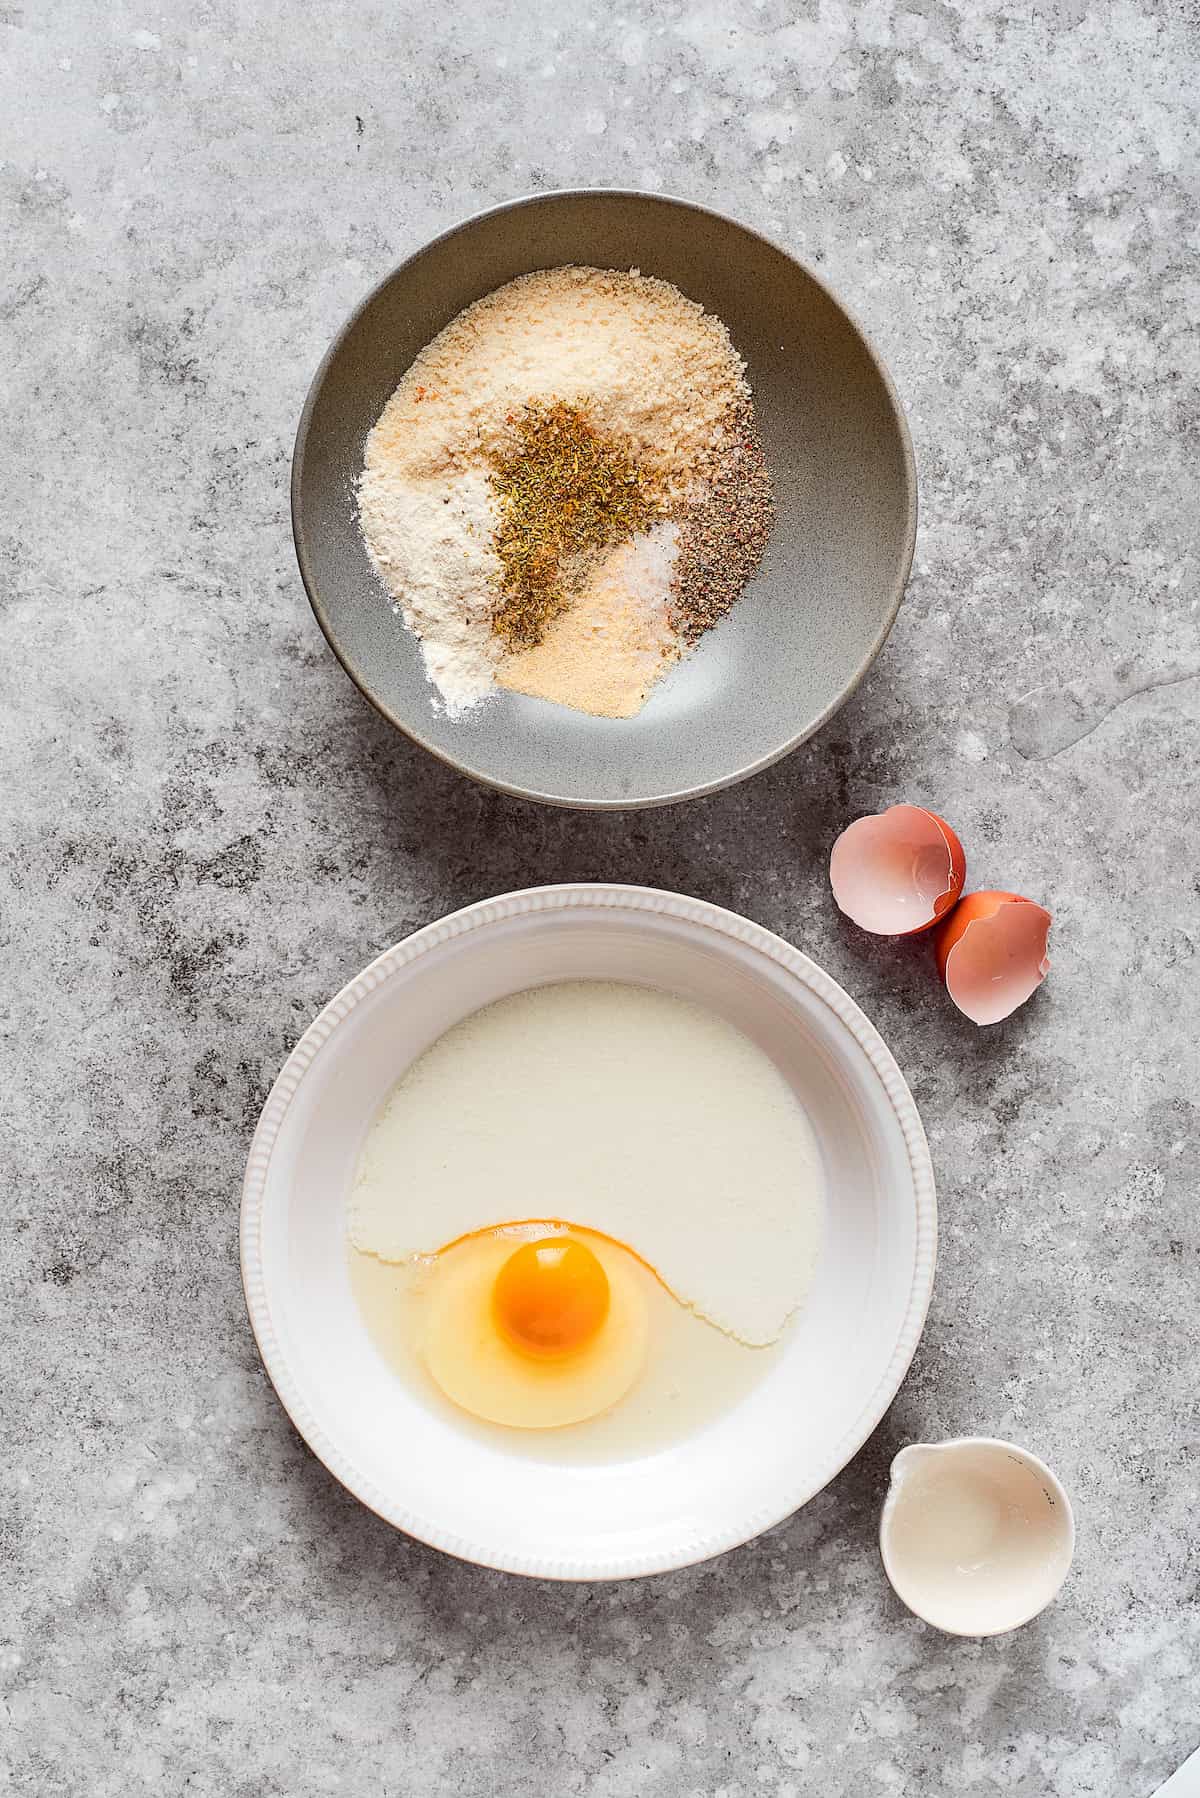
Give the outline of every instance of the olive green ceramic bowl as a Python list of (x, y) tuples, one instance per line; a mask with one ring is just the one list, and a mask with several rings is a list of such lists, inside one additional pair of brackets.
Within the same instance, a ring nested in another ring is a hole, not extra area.
[[(320, 626), (349, 674), (380, 713), (425, 748), (465, 773), (513, 794), (573, 807), (616, 808), (670, 803), (710, 792), (757, 772), (805, 740), (846, 700), (877, 655), (895, 618), (910, 568), (916, 525), (916, 480), (910, 438), (892, 383), (863, 333), (820, 279), (785, 251), (732, 220), (678, 199), (622, 191), (580, 190), (535, 196), (483, 212), (433, 241), (384, 279), (340, 331), (315, 376), (300, 422), (293, 464), (292, 515), (301, 573)], [(736, 607), (662, 682), (636, 720), (600, 720), (529, 697), (500, 693), (458, 721), (439, 713), (415, 640), (395, 616), (359, 536), (354, 495), (368, 433), (416, 353), (464, 307), (520, 273), (572, 263), (638, 270), (667, 279), (725, 321), (749, 371), (779, 515), (763, 567)]]

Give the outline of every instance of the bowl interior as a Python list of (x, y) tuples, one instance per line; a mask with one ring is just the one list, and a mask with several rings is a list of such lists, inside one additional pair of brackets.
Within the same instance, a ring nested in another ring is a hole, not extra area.
[[(838, 989), (814, 968), (811, 987), (756, 946), (698, 925), (695, 913), (624, 910), (582, 900), (556, 912), (521, 910), (434, 940), (407, 962), (385, 958), (329, 1009), (339, 1020), (312, 1057), (302, 1042), (299, 1085), (291, 1062), (267, 1107), (248, 1182), (248, 1268), (261, 1261), (261, 1289), (248, 1277), (251, 1312), (269, 1370), (298, 1427), (336, 1475), (383, 1516), (427, 1541), (486, 1564), (550, 1576), (616, 1577), (685, 1564), (746, 1539), (811, 1497), (862, 1443), (893, 1393), (914, 1349), (931, 1278), (931, 1188), (921, 1197), (923, 1143), (908, 1137), (871, 1056), (819, 988)], [(826, 1237), (814, 1289), (784, 1353), (745, 1399), (692, 1437), (655, 1453), (598, 1465), (556, 1464), (552, 1436), (540, 1458), (506, 1453), (428, 1407), (389, 1370), (368, 1335), (349, 1286), (345, 1204), (363, 1135), (391, 1086), (412, 1059), (461, 1017), (497, 997), (543, 982), (581, 977), (617, 978), (650, 984), (707, 1004), (743, 1028), (776, 1059), (809, 1111), (820, 1144), (830, 1195)]]
[[(852, 689), (886, 637), (908, 575), (915, 525), (915, 484), (907, 432), (888, 380), (856, 326), (819, 282), (784, 252), (732, 221), (680, 201), (612, 191), (547, 195), (481, 215), (440, 238), (395, 271), (351, 319), (316, 376), (297, 438), (292, 507), (302, 572), (318, 617), (337, 654), (360, 687), (386, 716), (444, 759), (503, 789), (582, 807), (650, 804), (714, 789), (752, 772), (810, 734)], [(599, 720), (523, 696), (501, 694), (460, 721), (438, 713), (416, 643), (393, 615), (358, 533), (354, 497), (367, 435), (415, 354), (465, 306), (521, 273), (570, 263), (630, 268), (667, 279), (725, 321), (748, 367), (778, 505), (778, 523), (762, 569), (739, 606), (664, 681), (636, 720)]]

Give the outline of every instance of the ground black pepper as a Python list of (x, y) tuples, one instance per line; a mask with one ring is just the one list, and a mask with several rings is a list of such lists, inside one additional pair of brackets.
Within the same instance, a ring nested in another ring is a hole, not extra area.
[(774, 522), (775, 513), (770, 480), (750, 403), (745, 401), (731, 408), (723, 443), (701, 472), (707, 488), (705, 497), (687, 510), (679, 520), (680, 544), (674, 572), (669, 608), (671, 624), (684, 644), (692, 644), (730, 609), (759, 565)]

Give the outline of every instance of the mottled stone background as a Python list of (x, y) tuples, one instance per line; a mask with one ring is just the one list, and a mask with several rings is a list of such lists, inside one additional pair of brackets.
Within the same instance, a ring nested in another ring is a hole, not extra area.
[[(35, 1794), (529, 1794), (1143, 1798), (1200, 1740), (1197, 1509), (1197, 941), (1200, 634), (1197, 630), (1197, 15), (1194, 0), (904, 1), (516, 5), (34, 0), (0, 9), (2, 420), (3, 1104), (3, 1761), (11, 1790)], [(286, 1049), (321, 1002), (381, 947), (459, 903), (527, 882), (592, 876), (661, 883), (736, 907), (801, 944), (859, 999), (890, 1041), (925, 1113), (941, 1183), (943, 1256), (928, 1332), (895, 1408), (861, 1458), (788, 1525), (712, 1566), (627, 1587), (557, 1588), (471, 1570), (392, 1533), (344, 1494), (296, 1439), (263, 1376), (244, 1317), (235, 1250), (239, 1177), (254, 1116)], [(520, 191), (576, 182), (654, 186), (726, 208), (809, 257), (863, 315), (893, 369), (917, 439), (924, 513), (910, 597), (873, 676), (822, 737), (743, 789), (672, 811), (596, 818), (540, 810), (476, 790), (395, 737), (356, 696), (315, 629), (294, 568), (285, 498), (291, 440), (308, 379), (342, 315), (394, 261), (465, 212)], [(1020, 1634), (986, 1644), (941, 1639), (902, 1612), (880, 1575), (874, 1527), (894, 1445), (967, 1429), (1016, 1434), (1052, 1460), (1079, 1501), (1079, 1560), (1060, 1604)], [(821, 872), (832, 835), (853, 814), (903, 797), (936, 803), (963, 831), (977, 883), (1013, 885), (1056, 908), (1052, 980), (1010, 1025), (977, 1034), (938, 997), (922, 948), (871, 945), (838, 921)]]

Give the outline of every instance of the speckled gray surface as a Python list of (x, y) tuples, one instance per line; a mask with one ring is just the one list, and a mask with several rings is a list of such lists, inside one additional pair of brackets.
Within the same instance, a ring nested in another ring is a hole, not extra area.
[[(1142, 1798), (1200, 1739), (1196, 1508), (1196, 936), (1200, 659), (1196, 623), (1196, 12), (1191, 4), (813, 4), (506, 7), (71, 4), (3, 9), (4, 372), (2, 582), (4, 1380), (3, 1765), (20, 1793), (377, 1794), (947, 1794)], [(889, 1038), (924, 1110), (942, 1186), (942, 1263), (929, 1327), (908, 1383), (872, 1445), (820, 1499), (764, 1540), (703, 1569), (623, 1588), (550, 1588), (469, 1569), (395, 1536), (346, 1497), (295, 1439), (262, 1375), (244, 1318), (234, 1250), (238, 1185), (249, 1128), (280, 1058), (314, 1009), (379, 947), (457, 903), (528, 881), (613, 875), (696, 891), (784, 931), (848, 986)], [(325, 652), (294, 571), (284, 499), (291, 435), (311, 370), (345, 310), (390, 263), (459, 214), (518, 190), (584, 181), (663, 186), (732, 211), (816, 260), (874, 331), (909, 408), (923, 481), (923, 522), (911, 592), (887, 651), (852, 704), (818, 739), (748, 786), (683, 809), (622, 819), (544, 812), (473, 789), (387, 732)], [(1016, 1637), (980, 1644), (941, 1639), (904, 1615), (882, 1581), (873, 1537), (888, 1455), (900, 1441), (976, 1428), (1019, 1435), (1054, 1463), (1079, 1501), (1078, 1567), (1058, 1606)], [(821, 872), (829, 840), (848, 816), (901, 796), (937, 803), (968, 840), (974, 882), (1011, 884), (1055, 906), (1054, 975), (1012, 1024), (980, 1036), (940, 1002), (920, 949), (871, 946), (837, 920)]]

